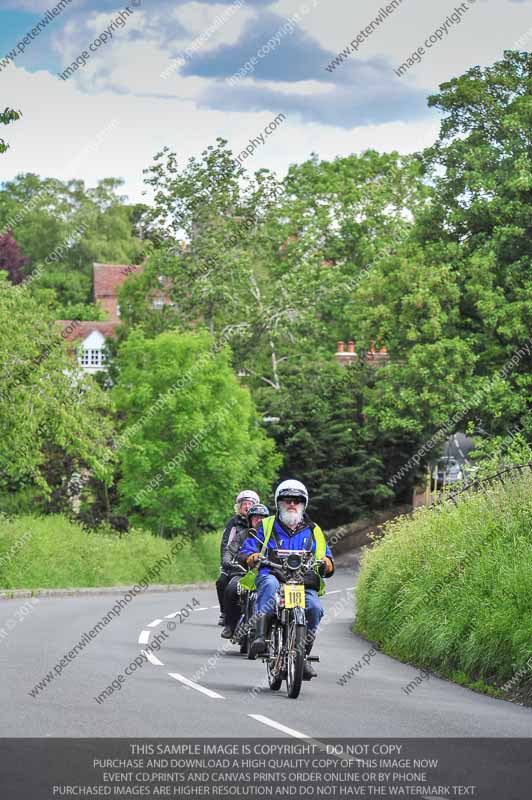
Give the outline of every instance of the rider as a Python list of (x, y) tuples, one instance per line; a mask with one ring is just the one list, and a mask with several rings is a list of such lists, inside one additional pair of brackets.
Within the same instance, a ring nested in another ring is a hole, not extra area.
[[(306, 655), (310, 654), (321, 618), (324, 612), (318, 597), (318, 591), (323, 594), (324, 586), (321, 576), (331, 576), (334, 572), (334, 565), (330, 548), (326, 545), (322, 530), (305, 514), (308, 503), (308, 493), (304, 483), (291, 479), (282, 482), (277, 488), (275, 495), (276, 514), (271, 525), (271, 532), (265, 551), (266, 558), (275, 560), (275, 549), (303, 550), (308, 549), (315, 553), (318, 548), (324, 552), (317, 570), (308, 572), (304, 580), (305, 587), (307, 628)], [(256, 604), (256, 636), (251, 646), (251, 655), (262, 654), (266, 648), (267, 627), (270, 620), (275, 596), (280, 583), (268, 566), (260, 566), (258, 572), (256, 582), (257, 597)], [(250, 569), (256, 566), (264, 541), (264, 527), (271, 517), (259, 526), (256, 535), (246, 538), (241, 548), (239, 558)], [(309, 662), (305, 661), (303, 678), (309, 680), (317, 674)]]
[[(240, 616), (240, 608), (237, 585), (242, 575), (242, 567), (236, 566), (231, 566), (229, 572), (230, 579), (226, 586), (223, 599), (223, 604), (225, 615), (225, 626), (220, 637), (230, 639), (233, 635)], [(245, 530), (234, 529), (231, 533), (223, 557), (223, 562), (230, 565), (236, 558), (243, 543), (250, 533), (255, 531), (262, 520), (270, 515), (268, 507), (258, 502), (250, 508), (247, 515), (248, 525)]]
[(220, 560), (221, 564), (220, 575), (216, 583), (217, 592), (220, 608), (220, 617), (218, 623), (220, 625), (224, 625), (224, 603), (223, 599), (225, 589), (229, 581), (231, 567), (230, 562), (224, 562), (224, 555), (230, 535), (234, 531), (242, 533), (249, 529), (247, 514), (251, 506), (260, 502), (259, 494), (252, 490), (244, 490), (237, 495), (234, 508), (236, 514), (226, 524), (222, 537), (220, 547)]

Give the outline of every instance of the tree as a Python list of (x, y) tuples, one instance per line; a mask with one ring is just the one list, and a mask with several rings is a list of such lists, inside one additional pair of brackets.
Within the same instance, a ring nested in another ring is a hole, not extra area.
[[(67, 459), (76, 472), (86, 466), (101, 481), (110, 483), (113, 457), (108, 445), (112, 433), (106, 396), (89, 376), (82, 375), (65, 349), (65, 342), (54, 319), (53, 308), (45, 306), (30, 294), (25, 286), (15, 287), (7, 285), (6, 277), (0, 274), (0, 488), (14, 490), (26, 486), (35, 486), (49, 498), (54, 488), (46, 476), (54, 472), (54, 461)], [(58, 481), (65, 485), (70, 476), (61, 470)]]
[(304, 481), (310, 492), (309, 514), (327, 528), (346, 523), (375, 508), (381, 508), (394, 498), (394, 493), (386, 484), (386, 478), (392, 474), (397, 460), (397, 444), (375, 429), (364, 413), (364, 391), (375, 379), (374, 371), (358, 362), (346, 368), (327, 361), (313, 360), (294, 366), (280, 391), (271, 394), (268, 415), (277, 421), (268, 428), (284, 458), (280, 479), (293, 477)]
[(525, 419), (523, 434), (532, 433), (528, 412), (532, 393), (532, 272), (532, 255), (530, 209), (532, 197), (532, 54), (507, 52), (503, 60), (486, 69), (474, 68), (440, 87), (440, 92), (429, 99), (429, 104), (445, 113), (437, 142), (420, 159), (434, 190), (429, 202), (417, 209), (413, 228), (398, 250), (381, 260), (357, 290), (354, 326), (363, 349), (373, 340), (388, 347), (391, 362), (379, 372), (379, 379), (367, 396), (367, 414), (377, 420), (381, 429), (410, 435), (415, 448), (430, 439), (435, 443), (425, 452), (421, 463), (433, 459), (444, 437), (476, 420), (491, 435), (505, 435), (519, 419)]
[(12, 234), (10, 229), (4, 235), (0, 235), (0, 270), (5, 270), (9, 279), (12, 284), (18, 284), (22, 282), (23, 276), (21, 269), (28, 260), (22, 254)]
[(236, 492), (244, 485), (251, 485), (263, 493), (269, 492), (280, 461), (274, 450), (274, 445), (261, 428), (249, 392), (240, 387), (230, 365), (230, 354), (227, 348), (214, 353), (212, 338), (205, 332), (181, 334), (171, 330), (149, 339), (139, 330), (135, 330), (121, 346), (116, 361), (118, 380), (112, 392), (122, 429), (117, 441), (121, 475), (118, 485), (121, 511), (134, 523), (146, 525), (154, 531), (168, 535), (179, 533), (194, 535), (202, 531), (221, 528), (233, 504)]
[[(147, 173), (156, 200), (149, 224), (158, 230), (160, 244), (150, 259), (143, 275), (125, 286), (121, 302), (126, 320), (153, 334), (179, 323), (184, 328), (202, 321), (216, 337), (224, 337), (229, 331), (236, 364), (250, 376), (254, 389), (262, 385), (278, 392), (292, 360), (332, 352), (336, 337), (350, 327), (352, 288), (369, 263), (408, 231), (407, 207), (424, 202), (427, 191), (421, 183), (417, 162), (394, 154), (380, 156), (374, 152), (326, 163), (314, 159), (290, 170), (287, 179), (281, 184), (265, 169), (250, 177), (236, 163), (222, 139), (180, 169), (174, 154), (164, 150)], [(150, 293), (159, 287), (162, 280), (175, 306), (161, 314), (150, 307)]]
[[(0, 112), (0, 125), (7, 125), (21, 118), (22, 115), (20, 111), (16, 111), (7, 107), (6, 107), (3, 112)], [(6, 152), (9, 148), (9, 144), (7, 144), (3, 138), (0, 138), (0, 154)]]
[(93, 188), (87, 188), (82, 180), (60, 181), (27, 173), (4, 183), (0, 191), (0, 230), (12, 228), (16, 240), (27, 258), (24, 273), (25, 277), (33, 275), (31, 292), (44, 288), (53, 290), (57, 301), (56, 318), (68, 318), (67, 307), (78, 304), (91, 304), (93, 285), (92, 262), (142, 263), (144, 255), (152, 246), (150, 242), (141, 242), (136, 233), (139, 206), (128, 206), (119, 191), (123, 181), (111, 178), (102, 180)]

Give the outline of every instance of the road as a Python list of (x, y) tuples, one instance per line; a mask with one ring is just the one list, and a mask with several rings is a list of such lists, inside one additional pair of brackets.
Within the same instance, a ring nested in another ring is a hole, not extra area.
[[(354, 615), (353, 587), (357, 576), (353, 568), (343, 568), (328, 582), (328, 593), (323, 599), (325, 613), (315, 650), (322, 660), (316, 666), (318, 678), (305, 682), (299, 699), (288, 700), (285, 691), (260, 690), (266, 673), (262, 661), (251, 662), (240, 656), (236, 647), (221, 640), (214, 588), (171, 593), (146, 593), (137, 596), (57, 675), (33, 697), (30, 692), (95, 624), (106, 614), (118, 598), (108, 595), (40, 599), (0, 641), (2, 721), (2, 737), (297, 737), (532, 737), (532, 710), (475, 693), (435, 677), (422, 680), (409, 695), (402, 688), (415, 679), (420, 670), (378, 653), (362, 661), (372, 645), (350, 631)], [(100, 703), (95, 700), (158, 634), (162, 646), (141, 666)], [(25, 601), (13, 600), (0, 603), (0, 628), (15, 618), (17, 610)], [(361, 659), (361, 666), (342, 686), (337, 680)], [(194, 609), (182, 623), (178, 612), (189, 604)]]

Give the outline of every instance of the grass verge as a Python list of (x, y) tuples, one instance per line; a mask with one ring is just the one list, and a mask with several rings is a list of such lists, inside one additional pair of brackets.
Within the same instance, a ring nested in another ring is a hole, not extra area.
[(164, 563), (165, 556), (169, 555), (171, 545), (176, 545), (176, 540), (164, 540), (142, 530), (133, 530), (121, 537), (108, 533), (90, 532), (61, 515), (38, 517), (29, 515), (11, 518), (0, 516), (0, 587), (7, 589), (70, 588), (121, 586), (139, 583), (157, 565), (149, 583), (164, 584), (179, 584), (215, 580), (219, 569), (219, 535), (215, 533), (204, 535), (192, 542), (185, 540), (168, 563)]
[(450, 503), (434, 509), (421, 508), (412, 515), (400, 517), (386, 524), (383, 537), (363, 553), (357, 591), (357, 613), (354, 630), (379, 644), (386, 653), (472, 688), (532, 705), (532, 477), (530, 473), (483, 492), (464, 494), (456, 507)]

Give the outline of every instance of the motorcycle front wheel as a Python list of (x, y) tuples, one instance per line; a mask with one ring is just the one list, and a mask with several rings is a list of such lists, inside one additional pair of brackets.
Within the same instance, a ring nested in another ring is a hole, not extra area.
[(301, 689), (305, 659), (305, 651), (306, 625), (297, 624), (292, 616), (286, 625), (287, 633), (287, 691), (288, 697), (294, 699), (298, 697)]

